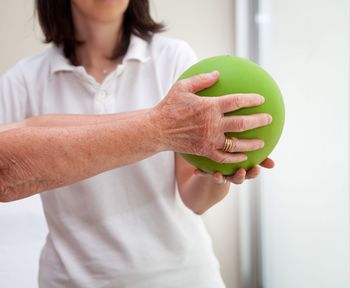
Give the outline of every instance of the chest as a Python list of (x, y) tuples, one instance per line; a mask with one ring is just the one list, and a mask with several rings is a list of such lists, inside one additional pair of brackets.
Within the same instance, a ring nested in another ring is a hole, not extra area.
[(162, 99), (169, 84), (162, 82), (155, 72), (152, 63), (140, 64), (136, 62), (131, 62), (124, 65), (120, 65), (112, 72), (108, 75), (102, 83), (99, 83), (81, 67), (71, 72), (57, 72), (45, 83), (39, 87), (34, 87), (29, 91), (33, 91), (37, 95), (32, 95), (32, 100), (31, 105), (32, 115), (64, 113), (71, 114), (107, 114), (138, 110), (153, 107)]

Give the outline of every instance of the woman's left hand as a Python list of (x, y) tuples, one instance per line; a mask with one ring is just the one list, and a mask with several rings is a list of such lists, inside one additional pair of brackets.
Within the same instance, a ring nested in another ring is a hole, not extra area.
[[(194, 172), (195, 175), (202, 177), (208, 178), (212, 178), (213, 181), (218, 184), (224, 184), (230, 182), (234, 183), (235, 184), (241, 184), (245, 181), (244, 180), (256, 178), (260, 172), (260, 168), (256, 166), (247, 171), (242, 168), (238, 169), (235, 174), (234, 174), (230, 176), (223, 176), (221, 173), (217, 172), (213, 174), (209, 174), (197, 169)], [(262, 167), (269, 169), (273, 168), (275, 164), (273, 160), (267, 157), (264, 161), (259, 164)]]

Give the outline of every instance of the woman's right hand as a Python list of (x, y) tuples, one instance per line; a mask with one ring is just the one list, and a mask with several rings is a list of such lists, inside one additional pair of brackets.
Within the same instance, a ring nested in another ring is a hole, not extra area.
[(211, 73), (199, 75), (176, 82), (170, 90), (167, 96), (156, 106), (152, 110), (154, 122), (160, 130), (161, 134), (161, 142), (163, 150), (170, 150), (181, 153), (193, 154), (207, 157), (219, 163), (234, 163), (246, 160), (246, 155), (241, 152), (256, 150), (261, 148), (265, 145), (262, 140), (256, 139), (243, 140), (237, 139), (233, 139), (234, 143), (233, 148), (231, 153), (222, 151), (226, 138), (224, 132), (241, 132), (270, 124), (272, 120), (271, 115), (265, 113), (239, 116), (224, 116), (224, 113), (237, 110), (246, 107), (251, 107), (260, 105), (264, 103), (264, 98), (256, 94), (235, 94), (218, 97), (198, 97), (195, 93), (211, 86), (219, 79), (219, 72), (215, 71)]

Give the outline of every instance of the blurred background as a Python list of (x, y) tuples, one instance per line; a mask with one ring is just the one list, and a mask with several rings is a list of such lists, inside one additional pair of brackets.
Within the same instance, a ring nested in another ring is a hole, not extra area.
[[(165, 35), (186, 40), (201, 58), (222, 54), (234, 54), (249, 58), (263, 66), (275, 79), (283, 92), (286, 108), (286, 125), (280, 142), (271, 156), (278, 163), (273, 171), (264, 171), (258, 179), (232, 188), (228, 196), (203, 216), (214, 243), (214, 247), (221, 264), (222, 275), (228, 288), (350, 288), (350, 259), (349, 128), (350, 0), (193, 0), (189, 1), (151, 0), (154, 18), (166, 22), (168, 29)], [(46, 235), (47, 229), (39, 197), (32, 197), (14, 203), (0, 204), (0, 287), (31, 288), (37, 287), (38, 257)], [(0, 4), (0, 28), (1, 42), (0, 75), (21, 59), (45, 49), (33, 12), (33, 0), (2, 0)]]

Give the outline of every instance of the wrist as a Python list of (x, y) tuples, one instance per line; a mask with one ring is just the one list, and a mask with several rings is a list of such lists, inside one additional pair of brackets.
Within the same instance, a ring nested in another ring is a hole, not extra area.
[(150, 108), (148, 112), (150, 124), (152, 129), (153, 129), (153, 133), (155, 142), (157, 142), (158, 146), (157, 147), (159, 150), (159, 152), (172, 150), (169, 144), (166, 140), (164, 135), (165, 125), (165, 121), (156, 108)]

